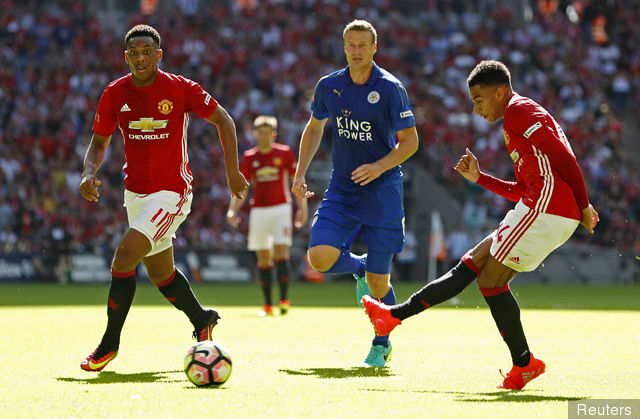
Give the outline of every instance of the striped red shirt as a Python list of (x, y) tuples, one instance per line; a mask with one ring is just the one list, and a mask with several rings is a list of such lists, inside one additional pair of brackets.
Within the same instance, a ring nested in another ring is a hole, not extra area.
[(94, 133), (104, 136), (112, 136), (118, 124), (123, 137), (126, 160), (124, 167), (126, 189), (136, 193), (146, 194), (164, 190), (174, 191), (182, 194), (190, 190), (193, 176), (190, 170), (187, 151), (187, 134), (190, 111), (204, 118), (208, 118), (216, 110), (218, 103), (197, 83), (179, 75), (159, 71), (158, 79), (150, 86), (141, 88), (134, 85), (129, 74), (110, 83), (105, 89), (100, 99), (93, 126)]
[(510, 100), (504, 113), (503, 132), (507, 149), (513, 161), (517, 182), (508, 182), (483, 174), (477, 183), (495, 192), (508, 199), (515, 201), (522, 199), (523, 203), (535, 211), (557, 215), (578, 220), (582, 219), (581, 209), (588, 207), (589, 202), (582, 173), (567, 139), (562, 129), (552, 116), (541, 106), (531, 99), (514, 93)]

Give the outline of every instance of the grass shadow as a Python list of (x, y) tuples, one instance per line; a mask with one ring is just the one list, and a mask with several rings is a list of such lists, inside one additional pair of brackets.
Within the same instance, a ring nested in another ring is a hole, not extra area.
[(387, 368), (385, 367), (374, 368), (370, 367), (353, 367), (349, 368), (306, 368), (297, 370), (287, 369), (280, 369), (279, 371), (290, 375), (309, 376), (314, 376), (317, 378), (340, 378), (363, 377), (387, 377), (395, 375)]
[(161, 382), (165, 383), (176, 382), (183, 382), (183, 379), (178, 380), (169, 378), (169, 374), (180, 373), (184, 372), (180, 370), (176, 370), (174, 371), (142, 372), (138, 373), (125, 374), (109, 371), (98, 372), (96, 376), (89, 378), (63, 377), (56, 377), (57, 381), (69, 382), (83, 384), (102, 384), (125, 383), (146, 383)]
[(517, 402), (522, 403), (551, 401), (564, 402), (588, 399), (590, 397), (582, 396), (559, 396), (539, 394), (542, 390), (498, 390), (487, 392), (472, 392), (450, 391), (422, 390), (411, 390), (383, 389), (376, 388), (372, 389), (360, 389), (367, 391), (378, 391), (389, 392), (391, 391), (404, 392), (442, 394), (453, 396), (453, 401), (462, 402)]

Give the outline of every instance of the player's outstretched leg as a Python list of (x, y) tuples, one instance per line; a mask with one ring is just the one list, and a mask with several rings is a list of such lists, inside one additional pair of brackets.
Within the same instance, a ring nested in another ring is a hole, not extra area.
[(125, 273), (118, 273), (112, 269), (112, 279), (109, 292), (107, 310), (108, 320), (106, 329), (101, 342), (96, 349), (81, 362), (81, 369), (88, 371), (100, 371), (111, 361), (117, 356), (120, 340), (120, 335), (134, 296), (136, 288), (136, 281), (135, 270)]
[[(505, 377), (503, 374), (504, 380), (497, 388), (508, 389), (514, 389), (521, 390), (527, 383), (536, 378), (545, 372), (545, 363), (541, 360), (534, 357), (532, 353), (530, 355), (529, 363), (525, 366), (521, 367), (514, 365), (509, 373)], [(501, 375), (502, 371), (500, 371)]]
[(429, 283), (401, 304), (391, 306), (381, 303), (370, 297), (363, 298), (362, 303), (378, 335), (384, 335), (388, 334), (405, 319), (421, 312), (430, 307), (452, 298), (466, 288), (476, 277), (480, 271), (468, 257), (464, 257), (454, 268), (439, 278)]

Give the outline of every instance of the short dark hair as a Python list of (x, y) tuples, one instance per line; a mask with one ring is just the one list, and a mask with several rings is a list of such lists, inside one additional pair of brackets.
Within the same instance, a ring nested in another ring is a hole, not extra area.
[(475, 66), (469, 75), (467, 81), (468, 87), (470, 88), (476, 85), (485, 86), (493, 86), (505, 84), (511, 87), (511, 76), (509, 71), (505, 64), (499, 61), (491, 60), (483, 60)]
[(161, 42), (161, 38), (159, 33), (156, 29), (151, 26), (143, 24), (140, 24), (133, 27), (129, 30), (125, 36), (125, 46), (131, 38), (136, 37), (143, 36), (147, 36), (151, 38), (156, 43), (158, 48), (160, 48)]

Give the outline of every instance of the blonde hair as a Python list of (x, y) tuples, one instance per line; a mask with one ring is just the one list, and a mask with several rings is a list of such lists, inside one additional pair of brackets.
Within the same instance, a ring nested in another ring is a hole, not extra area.
[(367, 21), (355, 19), (351, 23), (347, 24), (343, 32), (343, 41), (348, 31), (355, 31), (370, 32), (372, 36), (373, 42), (375, 45), (377, 42), (377, 33), (375, 29), (372, 24)]
[(261, 115), (257, 117), (256, 117), (253, 123), (254, 130), (260, 127), (265, 125), (271, 127), (275, 132), (277, 129), (277, 118), (270, 116), (265, 115)]

